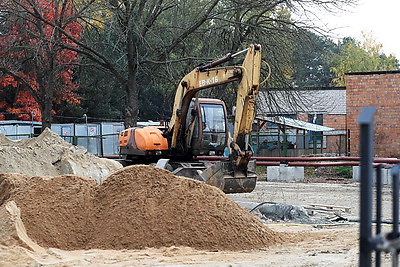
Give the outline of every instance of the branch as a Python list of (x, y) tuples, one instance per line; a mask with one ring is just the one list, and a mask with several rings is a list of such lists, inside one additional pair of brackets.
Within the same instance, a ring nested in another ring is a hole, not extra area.
[(32, 5), (33, 11), (31, 11), (25, 6), (17, 0), (12, 1), (19, 6), (29, 14), (38, 20), (58, 30), (68, 39), (78, 46), (76, 47), (71, 46), (64, 43), (59, 43), (53, 42), (50, 40), (46, 40), (49, 42), (60, 46), (66, 49), (69, 49), (78, 53), (85, 55), (95, 62), (115, 75), (118, 81), (120, 81), (122, 84), (126, 84), (127, 82), (123, 75), (121, 75), (113, 64), (103, 55), (92, 48), (71, 35), (62, 28), (59, 27), (59, 26), (43, 17), (42, 15), (35, 5), (34, 1), (28, 0), (28, 2)]
[(192, 26), (188, 28), (172, 41), (172, 43), (157, 57), (160, 60), (164, 59), (173, 49), (189, 35), (202, 25), (208, 18), (209, 20), (209, 15), (211, 12), (219, 2), (221, 0), (214, 0), (200, 19), (192, 24)]
[(16, 73), (4, 67), (0, 67), (0, 71), (11, 76), (17, 81), (21, 83), (28, 88), (28, 90), (34, 98), (37, 103), (38, 103), (41, 107), (44, 103), (41, 98), (37, 95), (37, 91), (33, 89), (33, 88), (29, 83), (29, 82), (22, 77)]

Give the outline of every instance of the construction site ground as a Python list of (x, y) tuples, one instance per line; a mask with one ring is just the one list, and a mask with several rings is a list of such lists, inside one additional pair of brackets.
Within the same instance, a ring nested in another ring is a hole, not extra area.
[[(326, 173), (302, 182), (277, 182), (259, 181), (254, 191), (250, 193), (225, 195), (218, 189), (193, 180), (175, 176), (167, 171), (148, 166), (132, 166), (124, 168), (90, 155), (80, 149), (66, 143), (53, 133), (47, 132), (38, 138), (15, 143), (0, 137), (0, 266), (217, 266), (358, 266), (359, 223), (346, 221), (359, 219), (359, 184), (348, 179), (338, 179)], [(310, 221), (282, 218), (273, 220), (262, 215), (256, 207), (251, 210), (243, 208), (243, 203), (257, 203), (294, 205), (307, 211)], [(383, 218), (389, 220), (392, 212), (391, 187), (383, 186)], [(383, 254), (383, 266), (390, 266), (390, 255)], [(384, 231), (390, 231), (390, 225), (384, 225)]]
[[(358, 235), (359, 223), (333, 222), (329, 224), (300, 224), (281, 221), (283, 222), (267, 222), (267, 226), (274, 231), (301, 234), (300, 239), (262, 249), (235, 251), (199, 250), (188, 247), (180, 247), (148, 248), (137, 250), (100, 250), (96, 249), (67, 251), (54, 248), (50, 248), (43, 252), (34, 252), (18, 246), (0, 246), (0, 266), (7, 266), (146, 266), (358, 266)], [(236, 201), (247, 201), (262, 202), (266, 201), (299, 205), (317, 204), (324, 205), (333, 209), (337, 206), (350, 208), (350, 212), (341, 212), (342, 217), (357, 218), (359, 213), (359, 183), (289, 183), (267, 182), (261, 181), (252, 193), (230, 195), (229, 198)], [(390, 217), (391, 209), (391, 195), (389, 187), (385, 187), (383, 196), (384, 213)], [(390, 256), (385, 254), (383, 258), (383, 266), (389, 266)], [(329, 216), (336, 212), (325, 212), (325, 215)]]

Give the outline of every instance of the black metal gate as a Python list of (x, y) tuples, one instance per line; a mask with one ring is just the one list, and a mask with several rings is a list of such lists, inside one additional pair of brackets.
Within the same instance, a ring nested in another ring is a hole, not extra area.
[(398, 256), (400, 249), (399, 226), (399, 164), (395, 165), (391, 170), (392, 182), (392, 203), (393, 207), (392, 214), (392, 231), (387, 233), (382, 233), (381, 229), (382, 223), (382, 188), (381, 165), (377, 166), (376, 171), (376, 204), (375, 235), (372, 234), (373, 218), (372, 210), (373, 202), (373, 198), (372, 194), (373, 190), (373, 174), (374, 170), (373, 161), (374, 144), (373, 140), (374, 134), (374, 123), (375, 107), (364, 107), (359, 117), (360, 131), (360, 179), (360, 230), (359, 253), (359, 266), (364, 267), (369, 267), (372, 263), (372, 253), (375, 252), (375, 266), (381, 266), (381, 252), (390, 253), (392, 257), (392, 266), (398, 266)]

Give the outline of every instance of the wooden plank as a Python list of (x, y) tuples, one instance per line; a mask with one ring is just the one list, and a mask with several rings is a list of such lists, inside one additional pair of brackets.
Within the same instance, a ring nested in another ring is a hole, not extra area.
[(348, 213), (350, 213), (351, 209), (350, 207), (340, 206), (331, 205), (317, 204), (310, 204), (302, 207), (307, 208), (307, 207), (314, 208), (315, 208), (328, 211), (340, 211)]

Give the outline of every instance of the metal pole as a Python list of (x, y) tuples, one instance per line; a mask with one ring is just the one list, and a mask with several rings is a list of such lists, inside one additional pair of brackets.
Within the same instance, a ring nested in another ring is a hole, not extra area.
[(248, 51), (249, 49), (250, 48), (246, 48), (246, 49), (239, 51), (231, 55), (231, 58), (233, 58)]
[(282, 146), (283, 150), (283, 154), (285, 158), (286, 157), (288, 156), (287, 146), (288, 148), (287, 141), (287, 137), (286, 130), (283, 135), (283, 148)]
[[(382, 200), (382, 164), (379, 164), (376, 169), (376, 220), (376, 235), (379, 235), (381, 232), (381, 228)], [(375, 257), (375, 265), (376, 267), (380, 267), (381, 265), (381, 252), (380, 250), (376, 250)]]
[[(392, 233), (390, 237), (393, 239), (395, 239), (399, 238), (399, 179), (399, 165), (397, 164), (391, 169), (391, 173), (393, 178), (393, 229)], [(392, 258), (392, 266), (398, 266), (398, 250), (394, 249), (392, 253), (393, 253)]]
[(202, 71), (203, 71), (210, 68), (217, 66), (233, 59), (233, 58), (246, 52), (250, 49), (248, 48), (243, 50), (242, 50), (233, 54), (230, 53), (223, 57), (212, 62), (208, 63), (205, 64), (199, 67), (199, 70)]
[(360, 221), (359, 262), (359, 266), (364, 267), (371, 267), (371, 258), (372, 246), (370, 242), (372, 223), (372, 185), (373, 163), (373, 136), (374, 130), (373, 123), (376, 107), (363, 107), (360, 115), (358, 121), (360, 125), (360, 176)]
[(103, 138), (104, 140), (103, 133), (103, 125), (104, 124), (100, 123), (98, 124), (100, 129), (99, 128), (100, 132), (100, 154), (103, 158), (104, 156), (104, 149)]
[[(396, 165), (391, 169), (391, 173), (393, 178), (393, 220), (394, 222), (398, 222), (399, 220), (399, 167), (400, 166)], [(399, 233), (399, 228), (398, 223), (395, 223), (393, 225), (393, 238), (397, 238)]]

